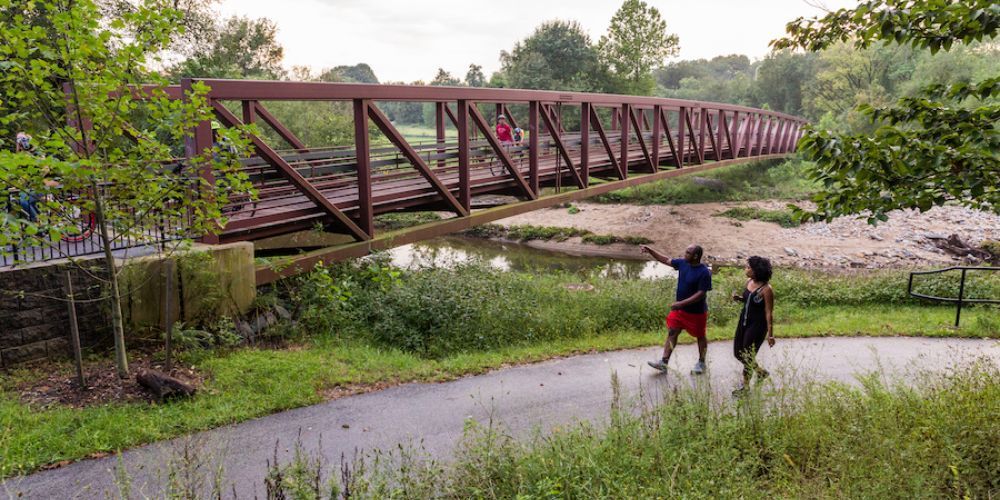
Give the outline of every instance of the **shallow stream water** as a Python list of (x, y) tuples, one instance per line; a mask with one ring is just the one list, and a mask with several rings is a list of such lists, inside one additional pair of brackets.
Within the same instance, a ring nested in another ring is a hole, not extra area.
[(620, 259), (586, 256), (578, 256), (532, 248), (521, 244), (449, 236), (403, 246), (389, 250), (393, 264), (401, 268), (439, 267), (479, 260), (495, 268), (503, 270), (538, 273), (567, 272), (578, 274), (582, 277), (596, 276), (620, 279), (652, 279), (676, 276), (676, 270), (654, 261)]

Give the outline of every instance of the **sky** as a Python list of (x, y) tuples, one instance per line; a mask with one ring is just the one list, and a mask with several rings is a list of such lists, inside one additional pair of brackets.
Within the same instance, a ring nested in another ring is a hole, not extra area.
[[(271, 18), (278, 26), (278, 39), (285, 51), (285, 66), (307, 65), (316, 72), (335, 66), (368, 62), (381, 82), (431, 80), (439, 67), (462, 79), (471, 63), (481, 65), (486, 76), (499, 69), (499, 54), (530, 35), (539, 24), (552, 19), (577, 20), (595, 43), (606, 31), (612, 16), (621, 4), (621, 0), (423, 0), (222, 0), (219, 7), (223, 14)], [(811, 17), (824, 13), (817, 5), (832, 9), (855, 6), (855, 0), (645, 0), (658, 9), (667, 23), (667, 30), (680, 36), (680, 54), (674, 60), (706, 58), (737, 53), (758, 59), (768, 54), (768, 42), (783, 35), (785, 23), (802, 16)]]

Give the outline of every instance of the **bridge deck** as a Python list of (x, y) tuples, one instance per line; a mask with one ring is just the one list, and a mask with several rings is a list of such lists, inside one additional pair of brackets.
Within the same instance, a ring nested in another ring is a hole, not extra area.
[[(249, 161), (246, 168), (258, 190), (258, 199), (252, 202), (235, 201), (230, 208), (233, 213), (222, 235), (224, 241), (256, 239), (313, 227), (329, 221), (329, 217), (294, 186), (260, 161)], [(372, 199), (374, 215), (412, 208), (447, 209), (440, 194), (394, 147), (372, 149)], [(359, 210), (359, 188), (354, 150), (338, 148), (305, 153), (283, 152), (282, 157), (339, 209), (350, 216)], [(469, 170), (472, 194), (501, 193), (519, 194), (517, 182), (485, 141), (473, 142)], [(416, 145), (433, 173), (450, 192), (456, 193), (460, 185), (456, 143)], [(539, 185), (577, 188), (572, 172), (552, 141), (541, 142), (538, 163)], [(589, 146), (588, 177), (619, 179), (619, 174), (602, 143), (592, 139)], [(505, 148), (519, 175), (527, 181), (529, 175), (528, 145), (517, 145)], [(628, 150), (629, 170), (633, 172), (651, 172), (642, 147), (632, 136)], [(577, 172), (581, 162), (580, 133), (565, 133), (561, 137)], [(671, 150), (660, 150), (657, 169), (677, 167)], [(708, 159), (733, 157), (728, 148), (723, 147), (718, 154), (707, 144), (703, 155)], [(620, 161), (620, 133), (609, 133), (608, 137), (616, 161)], [(645, 132), (644, 136), (647, 146), (652, 139), (652, 133)], [(689, 150), (688, 162), (697, 152)]]

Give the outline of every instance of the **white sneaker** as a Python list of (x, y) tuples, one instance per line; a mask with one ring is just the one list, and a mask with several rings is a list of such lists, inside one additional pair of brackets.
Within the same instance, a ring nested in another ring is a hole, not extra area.
[(704, 373), (706, 369), (706, 366), (704, 362), (699, 360), (691, 371), (691, 374), (696, 375), (700, 375)]

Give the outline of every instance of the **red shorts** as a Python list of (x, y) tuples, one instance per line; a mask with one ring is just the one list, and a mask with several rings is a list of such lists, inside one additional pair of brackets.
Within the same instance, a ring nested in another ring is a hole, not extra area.
[(672, 310), (666, 318), (665, 322), (668, 329), (681, 329), (687, 331), (692, 337), (700, 338), (706, 336), (706, 330), (708, 313), (691, 313), (680, 310)]

